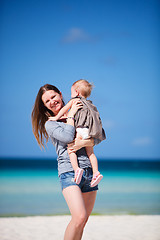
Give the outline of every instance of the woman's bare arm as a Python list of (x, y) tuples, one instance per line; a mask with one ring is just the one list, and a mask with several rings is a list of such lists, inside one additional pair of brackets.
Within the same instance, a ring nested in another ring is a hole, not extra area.
[(75, 152), (80, 149), (84, 147), (90, 147), (88, 146), (93, 147), (94, 145), (94, 140), (93, 138), (87, 139), (83, 140), (85, 139), (75, 138), (74, 141), (68, 144), (68, 148), (69, 152)]

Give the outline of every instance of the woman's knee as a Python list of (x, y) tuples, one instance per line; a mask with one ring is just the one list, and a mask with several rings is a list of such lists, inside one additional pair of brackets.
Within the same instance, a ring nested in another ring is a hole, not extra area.
[(89, 218), (89, 216), (86, 216), (85, 224), (86, 224)]
[(73, 218), (74, 223), (75, 223), (76, 228), (81, 228), (82, 226), (82, 229), (85, 225), (87, 221), (88, 217), (87, 218), (87, 213), (85, 212), (81, 212), (78, 216)]

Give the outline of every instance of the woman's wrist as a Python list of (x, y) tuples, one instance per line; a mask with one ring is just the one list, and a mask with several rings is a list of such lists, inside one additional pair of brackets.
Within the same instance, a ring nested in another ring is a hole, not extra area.
[(74, 118), (75, 113), (74, 112), (70, 110), (68, 113), (68, 117), (73, 117)]
[(74, 115), (76, 115), (72, 112), (70, 110), (67, 116), (67, 118), (74, 118)]
[(74, 119), (75, 121), (74, 116), (73, 114), (69, 114), (67, 117), (67, 124), (74, 126)]
[(76, 119), (72, 116), (68, 116), (67, 119), (71, 119), (74, 120)]

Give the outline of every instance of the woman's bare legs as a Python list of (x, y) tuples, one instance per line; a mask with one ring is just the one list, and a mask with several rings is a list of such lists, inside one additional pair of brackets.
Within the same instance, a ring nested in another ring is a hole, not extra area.
[(87, 214), (86, 211), (85, 206), (80, 188), (77, 186), (69, 186), (63, 190), (63, 194), (68, 206), (71, 213), (72, 218), (66, 229), (64, 237), (64, 240), (80, 240), (81, 238), (81, 233), (84, 226), (85, 222), (87, 218)]
[[(95, 203), (97, 192), (98, 191), (90, 191), (92, 192), (82, 193), (85, 205), (85, 206), (87, 213), (87, 217), (85, 223), (86, 224), (91, 213), (93, 209)], [(84, 228), (83, 228), (81, 234), (81, 238), (83, 233)]]
[(69, 187), (68, 187), (63, 190), (63, 194), (66, 201), (70, 210), (72, 218), (66, 229), (64, 237), (64, 240), (81, 240), (82, 235), (83, 233), (83, 229), (91, 212), (93, 208), (96, 196), (96, 191), (82, 194), (80, 188), (77, 186), (71, 186)]

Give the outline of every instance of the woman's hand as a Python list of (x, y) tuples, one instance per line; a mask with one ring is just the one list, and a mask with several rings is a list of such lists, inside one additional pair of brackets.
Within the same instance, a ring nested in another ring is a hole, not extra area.
[(86, 146), (90, 147), (88, 146), (93, 147), (94, 145), (94, 140), (93, 138), (87, 139), (83, 140), (85, 139), (78, 138), (75, 138), (74, 141), (68, 144), (68, 149), (69, 153), (74, 152), (75, 152), (80, 149), (84, 147), (88, 147)]
[(74, 117), (74, 116), (78, 110), (82, 108), (83, 106), (82, 102), (78, 99), (74, 100), (70, 110), (68, 113), (68, 117)]

